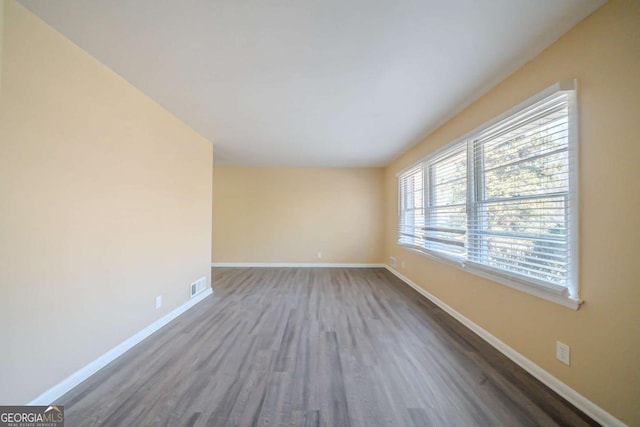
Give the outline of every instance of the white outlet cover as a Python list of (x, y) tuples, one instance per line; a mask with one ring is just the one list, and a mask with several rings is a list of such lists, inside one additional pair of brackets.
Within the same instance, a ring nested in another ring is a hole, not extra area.
[(397, 263), (397, 261), (395, 257), (390, 257), (390, 265), (393, 267), (395, 267)]
[(323, 258), (321, 257), (323, 256), (321, 251), (318, 251), (317, 254), (317, 258), (319, 259)]
[(557, 341), (556, 344), (556, 358), (563, 363), (567, 365), (570, 365), (570, 347), (566, 344), (559, 341)]
[(156, 309), (157, 309), (161, 308), (162, 304), (162, 296), (157, 296), (156, 299), (155, 305)]

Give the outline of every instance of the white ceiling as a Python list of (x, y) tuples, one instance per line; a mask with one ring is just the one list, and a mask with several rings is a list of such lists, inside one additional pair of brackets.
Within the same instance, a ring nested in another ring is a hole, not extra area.
[(603, 0), (183, 0), (22, 0), (22, 4), (214, 143), (214, 161), (221, 165), (274, 166), (382, 166), (511, 73), (600, 6)]

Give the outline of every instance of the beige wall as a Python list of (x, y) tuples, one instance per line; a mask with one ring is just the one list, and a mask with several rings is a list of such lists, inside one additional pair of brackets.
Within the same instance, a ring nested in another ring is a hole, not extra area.
[[(189, 299), (188, 283), (202, 276), (210, 277), (212, 146), (162, 108), (13, 1), (7, 1), (5, 9), (2, 93), (0, 100), (0, 320), (0, 404), (26, 402)], [(155, 310), (155, 295), (163, 295), (163, 308)]]
[[(613, 0), (585, 20), (537, 57), (393, 163), (386, 169), (385, 188), (386, 195), (385, 258), (393, 255), (407, 264), (401, 272), (558, 378), (621, 420), (632, 425), (640, 425), (640, 264), (637, 259), (640, 246), (640, 2)], [(574, 77), (579, 78), (580, 140), (580, 261), (581, 293), (585, 303), (579, 311), (574, 311), (497, 284), (400, 248), (396, 244), (396, 172), (434, 150), (473, 129), (557, 81)], [(556, 339), (571, 345), (571, 367), (566, 366), (554, 359)]]
[(4, 0), (0, 0), (0, 92), (1, 94), (2, 86), (1, 87), (2, 79), (2, 62), (3, 54), (2, 56), (3, 42), (3, 38), (4, 30), (3, 32), (4, 16)]
[[(348, 263), (379, 263), (382, 259), (382, 189), (383, 170), (378, 168), (319, 169), (241, 168), (216, 168), (213, 175), (213, 261), (217, 262)], [(323, 259), (317, 259), (317, 251), (322, 251)]]

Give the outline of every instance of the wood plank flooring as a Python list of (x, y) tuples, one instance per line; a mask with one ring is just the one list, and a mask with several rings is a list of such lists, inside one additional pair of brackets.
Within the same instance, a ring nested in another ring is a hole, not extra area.
[(441, 310), (383, 269), (217, 268), (213, 270), (214, 296), (209, 297), (61, 398), (68, 426), (391, 426), (578, 426), (598, 425), (525, 372)]

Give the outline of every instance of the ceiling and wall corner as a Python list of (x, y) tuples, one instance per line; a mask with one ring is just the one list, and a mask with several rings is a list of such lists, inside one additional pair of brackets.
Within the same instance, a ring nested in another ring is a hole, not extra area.
[(488, 2), (419, 0), (275, 1), (246, 0), (229, 2), (197, 0), (185, 2), (147, 0), (127, 1), (21, 0), (22, 4), (214, 143), (215, 162), (220, 165), (241, 166), (346, 167), (383, 166), (525, 63), (601, 5), (604, 0), (504, 0)]

